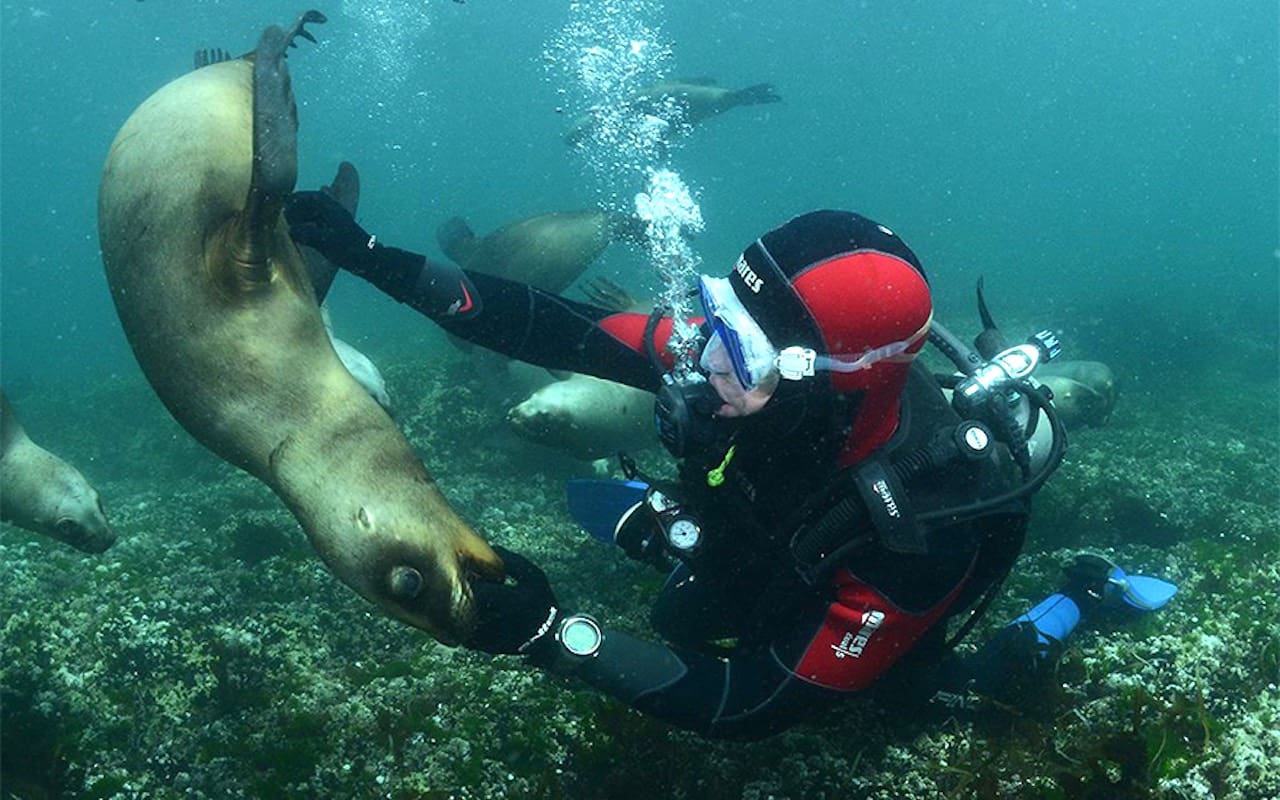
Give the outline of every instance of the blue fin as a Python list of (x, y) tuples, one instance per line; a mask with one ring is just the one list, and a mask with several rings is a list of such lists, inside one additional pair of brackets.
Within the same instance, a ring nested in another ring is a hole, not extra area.
[(1164, 606), (1178, 591), (1175, 585), (1162, 579), (1140, 575), (1127, 575), (1116, 566), (1108, 577), (1108, 583), (1117, 589), (1124, 602), (1131, 607), (1144, 611), (1154, 611)]
[(566, 485), (569, 510), (578, 524), (596, 539), (609, 544), (614, 544), (614, 530), (618, 521), (627, 510), (643, 500), (648, 485), (642, 481), (628, 480), (570, 479)]

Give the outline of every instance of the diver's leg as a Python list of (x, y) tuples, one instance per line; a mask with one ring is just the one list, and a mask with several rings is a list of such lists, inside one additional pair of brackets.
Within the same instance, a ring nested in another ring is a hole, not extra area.
[(1042, 692), (1053, 673), (1067, 637), (1096, 610), (1106, 607), (1136, 611), (1153, 611), (1163, 606), (1176, 592), (1174, 585), (1156, 578), (1125, 574), (1119, 567), (1099, 555), (1081, 555), (1063, 569), (1067, 577), (1063, 587), (1011, 622), (974, 653), (965, 657), (951, 653), (922, 673), (919, 689), (933, 706), (952, 712), (1004, 707), (1022, 707), (1031, 703)]

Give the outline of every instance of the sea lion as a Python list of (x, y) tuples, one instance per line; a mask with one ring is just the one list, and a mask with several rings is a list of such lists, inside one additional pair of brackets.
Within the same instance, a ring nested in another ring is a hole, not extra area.
[(523, 282), (548, 292), (561, 293), (595, 261), (609, 244), (616, 240), (643, 241), (645, 224), (635, 216), (599, 209), (546, 213), (518, 220), (478, 238), (464, 219), (454, 216), (437, 229), (437, 241), (442, 251), (452, 260), (465, 269)]
[(276, 26), (265, 29), (254, 52), (240, 59), (212, 63), (166, 84), (133, 112), (111, 145), (99, 190), (99, 236), (109, 286), (127, 338), (146, 377), (175, 419), (204, 446), (266, 483), (288, 506), (329, 568), (348, 585), (389, 614), (450, 643), (464, 638), (473, 618), (468, 572), (499, 578), (503, 565), (490, 548), (455, 514), (395, 424), (343, 366), (329, 342), (306, 267), (291, 239), (281, 209), (296, 180), (296, 112), (284, 55), (296, 36), (310, 37), (303, 25), (325, 19), (311, 10), (287, 32)]
[(4, 393), (0, 393), (0, 519), (61, 541), (87, 553), (101, 553), (113, 544), (116, 537), (107, 520), (99, 494), (76, 468), (31, 441), (17, 418)]
[(719, 86), (713, 78), (667, 79), (641, 88), (622, 103), (621, 108), (596, 108), (578, 117), (565, 135), (566, 142), (573, 147), (582, 144), (595, 135), (601, 122), (619, 114), (654, 120), (670, 133), (680, 132), (731, 109), (741, 106), (781, 102), (781, 98), (770, 83), (762, 83), (739, 89), (730, 89)]
[(384, 410), (391, 412), (391, 401), (385, 380), (380, 371), (368, 356), (334, 334), (330, 316), (326, 308), (321, 307), (323, 322), (331, 344), (343, 365), (357, 382), (373, 397)]
[(573, 374), (566, 379), (552, 383), (539, 389), (509, 411), (507, 418), (514, 431), (524, 439), (561, 450), (583, 460), (593, 460), (624, 450), (637, 450), (658, 442), (653, 419), (653, 395), (640, 389), (582, 374)]
[(1114, 409), (1117, 397), (1114, 373), (1105, 363), (1094, 361), (1054, 361), (1037, 368), (1035, 378), (1050, 388), (1053, 394), (1053, 403), (1066, 427), (1071, 428), (1085, 426), (1100, 427), (1106, 423)]

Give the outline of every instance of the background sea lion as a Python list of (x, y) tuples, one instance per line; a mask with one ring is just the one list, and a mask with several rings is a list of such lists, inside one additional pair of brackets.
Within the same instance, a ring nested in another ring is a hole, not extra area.
[(567, 452), (575, 457), (592, 460), (613, 454), (621, 450), (637, 450), (658, 442), (653, 419), (653, 394), (622, 384), (576, 373), (565, 379), (540, 388), (508, 412), (508, 420), (515, 432), (522, 438)]
[(83, 552), (100, 553), (110, 547), (116, 538), (106, 518), (99, 494), (77, 469), (31, 441), (13, 411), (4, 393), (0, 390), (0, 519), (62, 541)]
[[(713, 78), (686, 78), (665, 80), (643, 87), (622, 104), (623, 114), (655, 118), (663, 123), (669, 133), (675, 133), (739, 106), (774, 103), (782, 101), (771, 84), (763, 83), (739, 89), (730, 89), (719, 86)], [(618, 113), (618, 109), (603, 108), (591, 111), (578, 117), (565, 136), (568, 145), (577, 145), (587, 140), (602, 120)]]
[(518, 220), (478, 238), (464, 219), (454, 216), (437, 229), (437, 241), (442, 251), (452, 260), (465, 269), (520, 281), (553, 293), (562, 293), (614, 240), (643, 241), (645, 224), (634, 216), (600, 209), (541, 214)]
[(1105, 363), (1094, 361), (1052, 361), (1037, 368), (1035, 378), (1052, 389), (1054, 405), (1067, 428), (1086, 426), (1098, 427), (1106, 423), (1114, 409), (1117, 397), (1114, 373)]
[(471, 599), (466, 572), (500, 576), (502, 565), (490, 548), (454, 513), (399, 430), (342, 365), (329, 343), (310, 279), (280, 211), (296, 180), (296, 115), (284, 53), (296, 35), (311, 38), (302, 26), (325, 18), (313, 10), (286, 32), (275, 26), (265, 29), (254, 53), (242, 59), (209, 64), (162, 87), (129, 117), (110, 148), (99, 193), (99, 236), (109, 284), (126, 335), (147, 379), (178, 422), (206, 447), (268, 484), (291, 510), (328, 566), (348, 585), (392, 615), (449, 642), (464, 636), (470, 622)]

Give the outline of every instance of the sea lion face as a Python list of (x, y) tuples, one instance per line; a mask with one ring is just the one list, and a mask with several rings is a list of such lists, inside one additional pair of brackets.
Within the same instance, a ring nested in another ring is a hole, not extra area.
[(582, 459), (596, 459), (624, 449), (643, 447), (657, 442), (652, 420), (653, 396), (639, 389), (577, 373), (567, 379), (543, 387), (508, 412), (507, 419), (517, 435), (536, 443), (558, 448)]
[(68, 472), (50, 488), (51, 492), (50, 503), (51, 514), (50, 535), (85, 553), (99, 553), (115, 544), (115, 533), (106, 520), (106, 513), (102, 507), (102, 499), (97, 492), (79, 472), (68, 465)]
[(1105, 424), (1114, 410), (1117, 398), (1117, 393), (1114, 374), (1105, 363), (1093, 361), (1069, 361), (1058, 363), (1050, 363), (1037, 372), (1037, 379), (1050, 388), (1053, 393), (1054, 404), (1067, 428), (1084, 425), (1097, 427)]
[(82, 478), (77, 481), (67, 481), (61, 488), (53, 504), (53, 518), (49, 530), (50, 535), (81, 551), (89, 553), (101, 553), (110, 547), (117, 539), (107, 520), (99, 494)]
[[(500, 579), (502, 563), (487, 545), (459, 520), (447, 530), (442, 530), (437, 512), (424, 507), (418, 517), (404, 512), (413, 506), (379, 500), (353, 506), (337, 528), (307, 525), (313, 543), (331, 569), (357, 592), (395, 618), (426, 631), (444, 643), (452, 644), (466, 639), (473, 623), (473, 605), (468, 579), (472, 574)], [(424, 497), (438, 494), (433, 488)]]

